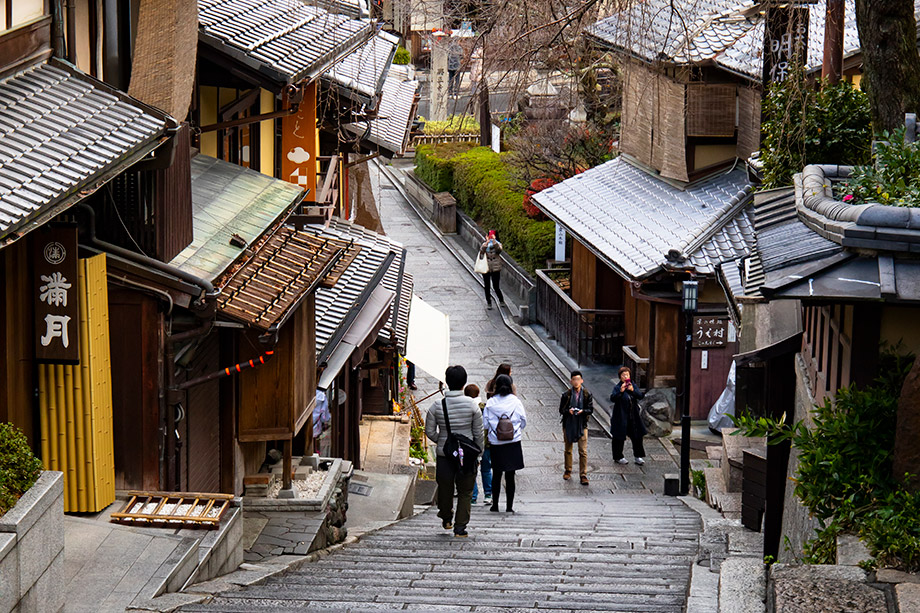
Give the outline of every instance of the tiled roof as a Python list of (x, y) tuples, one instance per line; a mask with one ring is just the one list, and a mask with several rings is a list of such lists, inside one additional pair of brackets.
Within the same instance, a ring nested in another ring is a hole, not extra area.
[(613, 268), (630, 278), (641, 279), (682, 258), (687, 258), (702, 273), (712, 272), (719, 261), (741, 257), (748, 252), (753, 235), (750, 216), (742, 210), (751, 187), (743, 170), (737, 169), (710, 177), (680, 189), (637, 167), (623, 156), (555, 185), (534, 195), (535, 202), (546, 214), (564, 226), (580, 240), (596, 249)]
[(409, 135), (417, 104), (419, 81), (403, 81), (389, 76), (385, 81), (377, 111), (377, 118), (366, 122), (347, 124), (346, 128), (366, 140), (394, 154), (403, 154), (408, 145)]
[[(305, 192), (295, 185), (234, 164), (200, 154), (191, 159), (193, 219), (193, 241), (169, 263), (203, 278), (213, 279), (223, 273), (231, 263), (235, 260), (285, 212), (304, 198)], [(246, 241), (246, 246), (232, 245), (230, 239), (235, 233)]]
[(755, 241), (755, 236), (753, 220), (753, 206), (747, 205), (739, 211), (714, 232), (715, 233), (690, 255), (690, 261), (698, 272), (704, 274), (712, 274), (720, 263), (735, 259), (740, 255), (746, 255), (751, 252)]
[(282, 325), (307, 294), (317, 289), (321, 283), (330, 284), (338, 283), (350, 267), (351, 261), (362, 253), (363, 249), (346, 241), (319, 236), (284, 225), (256, 249), (255, 255), (230, 275), (217, 301), (219, 311), (223, 314), (263, 330)]
[(347, 93), (352, 92), (363, 102), (372, 102), (371, 106), (376, 106), (377, 97), (382, 88), (398, 44), (398, 38), (388, 33), (381, 31), (363, 45), (339, 61), (323, 75), (323, 79), (341, 87)]
[(322, 8), (332, 13), (345, 15), (356, 19), (369, 17), (368, 4), (367, 0), (309, 0), (309, 4)]
[(376, 233), (359, 225), (333, 218), (328, 229), (339, 236), (353, 240), (362, 245), (371, 247), (383, 252), (393, 252), (396, 256), (393, 262), (383, 277), (382, 286), (396, 293), (398, 304), (398, 310), (394, 310), (393, 319), (390, 324), (396, 334), (398, 344), (404, 351), (408, 328), (409, 311), (413, 286), (413, 278), (405, 272), (406, 250), (401, 243), (393, 240), (383, 234)]
[[(589, 35), (607, 45), (625, 50), (646, 61), (661, 61), (683, 64), (711, 61), (727, 69), (757, 81), (761, 80), (764, 25), (756, 3), (750, 0), (681, 0), (673, 4), (670, 0), (649, 0), (631, 3), (630, 8), (596, 23), (586, 30)], [(822, 66), (826, 0), (819, 0), (810, 6), (808, 69), (812, 70)], [(859, 39), (856, 25), (854, 0), (846, 0), (844, 56), (854, 55), (859, 49)], [(915, 0), (915, 13), (920, 14), (920, 0)]]
[(171, 118), (98, 81), (87, 77), (71, 66), (52, 60), (47, 63), (36, 64), (0, 80), (0, 246), (12, 242), (60, 212), (157, 146), (166, 129), (175, 125)]
[[(403, 266), (405, 251), (399, 243), (350, 223), (333, 220), (328, 228), (320, 225), (308, 225), (305, 230), (317, 237), (352, 241), (362, 249), (343, 272), (334, 287), (320, 289), (316, 295), (316, 348), (318, 354), (322, 353), (327, 344), (344, 322), (346, 317), (385, 262), (389, 254), (393, 253), (395, 257), (385, 272), (380, 284), (399, 295), (407, 289), (400, 282)], [(408, 310), (403, 314), (397, 314), (397, 319), (406, 321), (398, 323), (397, 336), (402, 327), (401, 346), (404, 347), (406, 330), (408, 326)], [(407, 290), (411, 296), (411, 287)]]
[(356, 48), (373, 35), (374, 27), (370, 21), (354, 19), (305, 4), (300, 0), (198, 0), (200, 42), (242, 62), (279, 83), (295, 83), (305, 79), (312, 80), (330, 68), (333, 63)]

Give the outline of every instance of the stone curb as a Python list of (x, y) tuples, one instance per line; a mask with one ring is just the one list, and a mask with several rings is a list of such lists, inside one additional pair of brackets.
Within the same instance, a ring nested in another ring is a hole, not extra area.
[[(511, 318), (515, 313), (508, 313), (499, 306), (498, 310), (506, 327), (533, 349), (549, 369), (559, 380), (562, 385), (567, 387), (569, 383), (568, 370), (530, 328), (520, 325)], [(409, 195), (394, 171), (375, 159), (370, 162), (378, 167), (407, 202), (420, 220), (443, 246), (476, 281), (479, 285), (483, 284), (480, 275), (476, 274), (465, 253), (458, 252), (457, 248), (448, 242), (434, 225), (427, 218)], [(610, 434), (609, 420), (601, 418), (597, 411), (591, 416), (609, 438)], [(517, 306), (510, 302), (508, 311), (517, 311)]]

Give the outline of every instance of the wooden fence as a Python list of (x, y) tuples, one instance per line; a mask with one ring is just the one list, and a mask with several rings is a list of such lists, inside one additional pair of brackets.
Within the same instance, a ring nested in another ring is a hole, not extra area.
[(550, 270), (536, 270), (536, 306), (535, 318), (558, 343), (580, 364), (591, 362), (612, 363), (619, 363), (622, 353), (625, 325), (624, 311), (618, 310), (583, 309), (568, 296), (546, 273), (551, 272), (570, 272), (570, 269), (557, 268)]

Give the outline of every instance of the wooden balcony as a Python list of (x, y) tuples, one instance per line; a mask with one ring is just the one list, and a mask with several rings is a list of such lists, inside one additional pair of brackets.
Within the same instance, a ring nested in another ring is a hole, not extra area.
[(535, 318), (558, 343), (580, 364), (593, 362), (617, 364), (621, 362), (625, 325), (624, 312), (620, 310), (583, 309), (550, 278), (549, 274), (570, 272), (570, 269), (556, 268), (549, 270), (536, 270), (536, 307)]

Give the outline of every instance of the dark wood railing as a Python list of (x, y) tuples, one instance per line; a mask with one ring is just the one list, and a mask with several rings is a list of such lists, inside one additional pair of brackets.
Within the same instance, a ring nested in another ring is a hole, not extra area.
[(624, 312), (619, 310), (582, 309), (546, 274), (552, 272), (570, 272), (570, 269), (557, 268), (550, 270), (536, 270), (536, 309), (535, 318), (564, 349), (581, 364), (589, 362), (619, 363), (621, 359), (625, 325)]

